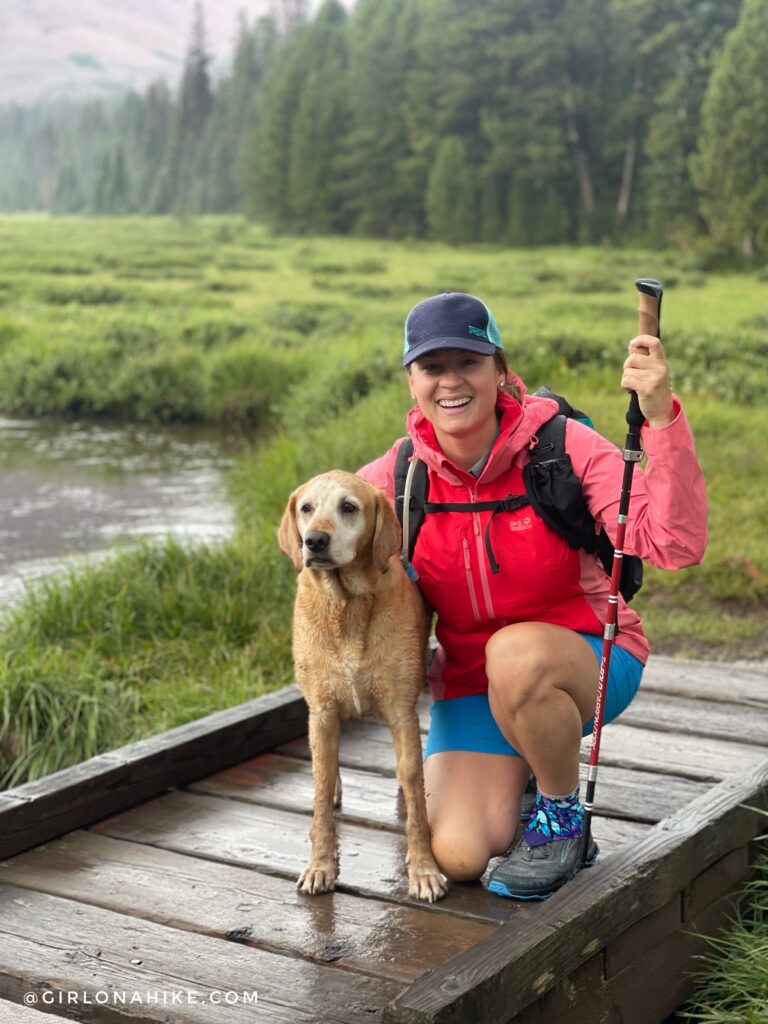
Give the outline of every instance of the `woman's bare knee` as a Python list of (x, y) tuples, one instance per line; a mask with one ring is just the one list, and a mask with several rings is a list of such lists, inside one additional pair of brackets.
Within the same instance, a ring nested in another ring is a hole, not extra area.
[(534, 689), (551, 674), (553, 665), (557, 658), (553, 653), (552, 646), (546, 633), (540, 635), (534, 630), (526, 630), (525, 625), (506, 627), (498, 631), (491, 637), (486, 645), (486, 671), (490, 684), (501, 682), (508, 685), (511, 677), (520, 689)]
[(598, 671), (598, 666), (589, 644), (580, 635), (562, 627), (536, 623), (522, 623), (504, 627), (495, 633), (486, 644), (486, 668), (491, 703), (513, 717), (524, 708), (535, 703), (544, 705), (553, 700), (555, 690), (565, 692), (576, 705), (583, 722), (593, 713)]
[(444, 831), (433, 833), (432, 842), (432, 852), (441, 871), (450, 881), (463, 882), (480, 878), (485, 870), (492, 853), (484, 843)]

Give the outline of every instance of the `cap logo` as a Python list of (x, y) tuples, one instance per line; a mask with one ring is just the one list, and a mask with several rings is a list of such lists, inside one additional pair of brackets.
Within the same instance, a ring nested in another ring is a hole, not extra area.
[(468, 325), (468, 332), (473, 335), (475, 335), (488, 340), (488, 336), (486, 331), (480, 328), (478, 328), (472, 325)]

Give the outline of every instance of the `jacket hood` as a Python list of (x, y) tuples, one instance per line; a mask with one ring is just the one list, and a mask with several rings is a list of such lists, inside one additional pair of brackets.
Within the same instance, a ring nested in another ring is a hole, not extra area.
[[(495, 410), (500, 419), (500, 429), (480, 478), (484, 482), (490, 482), (507, 470), (519, 454), (536, 443), (536, 431), (559, 412), (557, 403), (551, 399), (527, 395), (524, 383), (511, 370), (507, 376), (507, 383), (514, 383), (519, 387), (522, 395), (522, 402), (503, 390), (499, 392)], [(414, 454), (432, 469), (452, 483), (457, 484), (470, 482), (474, 479), (469, 472), (455, 465), (442, 451), (438, 443), (433, 426), (416, 405), (410, 411), (406, 419), (406, 426), (414, 445)]]

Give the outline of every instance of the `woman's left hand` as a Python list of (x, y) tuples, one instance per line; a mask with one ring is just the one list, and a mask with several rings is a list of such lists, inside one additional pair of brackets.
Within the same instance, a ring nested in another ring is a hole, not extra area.
[(621, 385), (625, 389), (636, 392), (641, 410), (651, 428), (660, 428), (666, 426), (674, 420), (675, 414), (670, 379), (669, 368), (660, 339), (647, 335), (640, 335), (629, 342), (629, 355), (625, 362)]

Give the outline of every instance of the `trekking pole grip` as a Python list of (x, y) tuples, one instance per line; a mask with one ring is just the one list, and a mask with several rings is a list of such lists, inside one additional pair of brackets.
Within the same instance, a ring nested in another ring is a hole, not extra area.
[[(635, 282), (638, 293), (639, 304), (638, 309), (638, 321), (639, 333), (656, 337), (660, 337), (660, 314), (663, 289), (661, 282), (655, 279), (641, 278)], [(639, 428), (644, 420), (636, 393), (631, 391), (630, 406), (627, 415), (627, 422), (634, 428)]]
[(649, 335), (653, 337), (660, 337), (660, 312), (663, 288), (659, 280), (642, 278), (635, 281), (639, 299), (638, 315), (639, 325), (639, 333)]

